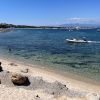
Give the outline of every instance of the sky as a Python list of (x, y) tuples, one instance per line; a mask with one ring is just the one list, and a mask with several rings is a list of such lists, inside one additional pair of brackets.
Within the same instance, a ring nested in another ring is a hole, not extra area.
[(1, 22), (4, 23), (18, 24), (29, 25), (58, 25), (73, 22), (95, 22), (100, 23), (100, 0), (0, 0), (0, 24)]

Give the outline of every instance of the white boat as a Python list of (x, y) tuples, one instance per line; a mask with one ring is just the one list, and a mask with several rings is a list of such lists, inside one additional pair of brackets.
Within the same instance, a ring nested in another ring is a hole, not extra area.
[(88, 41), (83, 39), (67, 39), (66, 38), (67, 42), (72, 43), (88, 43), (92, 41)]

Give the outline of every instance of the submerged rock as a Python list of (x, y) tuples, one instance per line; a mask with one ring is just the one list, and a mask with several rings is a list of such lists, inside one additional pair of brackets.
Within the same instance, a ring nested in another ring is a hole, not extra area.
[(15, 86), (16, 85), (21, 86), (21, 85), (26, 86), (30, 85), (30, 83), (28, 77), (20, 75), (21, 74), (14, 74), (11, 76), (11, 80)]

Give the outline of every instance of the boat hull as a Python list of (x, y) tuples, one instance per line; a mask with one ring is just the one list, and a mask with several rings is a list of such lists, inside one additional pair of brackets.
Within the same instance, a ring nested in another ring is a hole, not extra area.
[(66, 38), (67, 42), (72, 43), (88, 43), (88, 41), (80, 40), (73, 40), (67, 39)]

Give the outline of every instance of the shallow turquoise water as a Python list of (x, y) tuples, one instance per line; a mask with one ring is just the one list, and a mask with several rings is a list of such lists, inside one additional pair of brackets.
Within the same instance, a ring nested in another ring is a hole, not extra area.
[[(92, 29), (90, 30), (74, 30), (69, 32), (68, 30), (63, 30), (43, 29), (16, 29), (12, 31), (4, 33), (0, 33), (0, 51), (2, 55), (4, 53), (7, 58), (11, 57), (16, 58), (31, 64), (39, 64), (43, 66), (45, 68), (51, 68), (56, 70), (57, 69), (65, 73), (65, 75), (67, 71), (80, 75), (91, 78), (91, 79), (100, 80), (100, 32), (96, 32), (98, 31)], [(71, 44), (67, 43), (65, 39), (68, 38), (83, 38), (81, 37), (85, 37), (89, 40), (93, 41), (95, 42), (84, 44)], [(9, 47), (12, 50), (10, 51), (9, 52)]]

